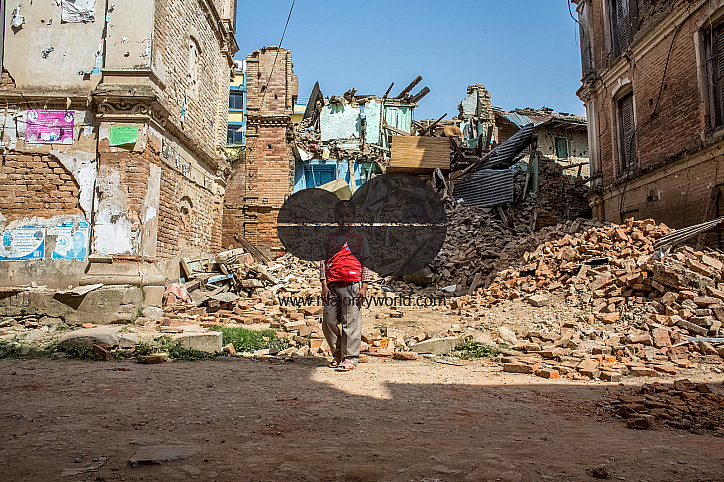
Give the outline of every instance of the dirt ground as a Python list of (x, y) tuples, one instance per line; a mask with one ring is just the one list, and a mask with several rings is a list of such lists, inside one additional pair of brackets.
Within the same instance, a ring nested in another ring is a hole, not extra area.
[[(590, 469), (605, 468), (611, 480), (644, 481), (689, 481), (724, 480), (724, 438), (708, 433), (700, 434), (660, 427), (644, 431), (628, 429), (623, 421), (614, 417), (607, 403), (623, 387), (617, 384), (547, 380), (528, 375), (504, 374), (490, 362), (472, 361), (457, 367), (422, 359), (415, 361), (371, 360), (350, 373), (337, 373), (326, 367), (323, 358), (302, 357), (290, 362), (230, 358), (204, 362), (140, 365), (133, 362), (87, 362), (67, 360), (0, 360), (0, 479), (10, 481), (162, 481), (185, 480), (214, 481), (576, 481), (595, 480)], [(191, 444), (200, 450), (189, 458), (156, 465), (129, 466), (129, 460), (141, 445), (157, 443)], [(83, 467), (101, 456), (109, 459), (98, 471), (61, 478), (63, 469)], [(709, 383), (718, 394), (724, 392), (723, 375), (700, 375), (688, 378)], [(628, 379), (627, 383), (643, 383), (643, 379)]]

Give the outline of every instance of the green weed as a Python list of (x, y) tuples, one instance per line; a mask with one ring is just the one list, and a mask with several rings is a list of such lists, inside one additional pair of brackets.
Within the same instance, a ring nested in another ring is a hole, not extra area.
[(455, 349), (453, 354), (458, 357), (466, 360), (478, 358), (482, 358), (495, 357), (499, 352), (498, 347), (494, 345), (479, 343), (481, 342), (466, 341), (458, 344)]
[(224, 346), (231, 342), (237, 352), (251, 352), (262, 349), (271, 348), (275, 348), (281, 351), (289, 347), (289, 341), (284, 338), (279, 338), (274, 330), (251, 330), (239, 327), (233, 327), (211, 326), (210, 330), (221, 332)]
[(185, 348), (177, 341), (172, 340), (167, 334), (148, 342), (139, 342), (134, 347), (134, 355), (147, 355), (159, 353), (167, 353), (170, 358), (180, 361), (195, 361), (213, 359), (218, 355), (211, 353), (198, 350)]

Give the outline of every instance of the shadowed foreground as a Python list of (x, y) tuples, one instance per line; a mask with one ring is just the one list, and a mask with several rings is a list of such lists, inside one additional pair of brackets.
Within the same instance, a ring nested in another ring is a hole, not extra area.
[[(61, 478), (68, 481), (205, 480), (231, 481), (354, 480), (446, 481), (469, 480), (595, 480), (590, 470), (604, 468), (612, 480), (645, 481), (678, 480), (724, 480), (724, 438), (708, 433), (698, 434), (661, 427), (645, 431), (628, 429), (606, 404), (622, 387), (597, 383), (582, 384), (499, 373), (477, 363), (459, 367), (421, 361), (401, 362), (374, 360), (349, 373), (335, 373), (323, 365), (324, 360), (308, 358), (289, 363), (233, 359), (193, 363), (172, 363), (148, 366), (129, 362), (30, 361), (0, 360), (0, 471), (2, 480), (59, 480), (64, 469), (83, 468), (102, 456), (109, 459), (98, 471)], [(186, 444), (199, 450), (190, 457), (161, 464), (130, 466), (129, 461), (144, 444)], [(722, 394), (721, 375), (703, 380)]]

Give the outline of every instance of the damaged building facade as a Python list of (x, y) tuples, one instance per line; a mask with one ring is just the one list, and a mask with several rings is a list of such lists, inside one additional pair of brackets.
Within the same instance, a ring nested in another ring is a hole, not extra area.
[(724, 1), (682, 0), (667, 2), (648, 0), (576, 0), (581, 30), (583, 78), (578, 94), (587, 106), (591, 168), (591, 200), (595, 216), (604, 221), (620, 222), (630, 217), (638, 219), (653, 218), (675, 229), (724, 215), (724, 201), (720, 192), (724, 179), (720, 166), (724, 155), (724, 103), (722, 69), (724, 58)]
[(317, 83), (312, 94), (304, 119), (295, 131), (297, 157), (295, 170), (294, 191), (322, 186), (336, 180), (348, 184), (351, 192), (371, 178), (389, 167), (392, 136), (410, 136), (413, 123), (413, 115), (416, 104), (424, 95), (410, 96), (410, 91), (423, 79), (419, 77), (396, 97), (356, 94), (355, 88), (340, 96), (323, 97)]
[(272, 250), (284, 248), (276, 235), (276, 221), (281, 207), (293, 188), (294, 170), (294, 156), (292, 152), (292, 117), (298, 92), (298, 80), (293, 71), (292, 55), (289, 50), (277, 47), (266, 47), (250, 53), (246, 59), (246, 141), (245, 160), (234, 171), (227, 187), (224, 202), (223, 234), (222, 243), (225, 248), (242, 246), (238, 238), (258, 246)]
[(0, 167), (0, 285), (34, 283), (57, 287), (86, 282), (162, 284), (166, 277), (178, 277), (178, 257), (183, 253), (216, 252), (220, 248), (229, 83), (235, 46), (235, 0), (165, 0), (106, 3), (94, 1), (6, 2), (0, 98), (5, 107), (0, 113), (2, 160)]
[(495, 108), (495, 123), (497, 127), (499, 142), (503, 142), (511, 137), (523, 127), (530, 124), (534, 124), (534, 132), (537, 138), (537, 149), (540, 154), (564, 167), (569, 175), (589, 177), (587, 118), (564, 113), (558, 113), (549, 108), (535, 109), (527, 108), (525, 109), (516, 109), (508, 113)]

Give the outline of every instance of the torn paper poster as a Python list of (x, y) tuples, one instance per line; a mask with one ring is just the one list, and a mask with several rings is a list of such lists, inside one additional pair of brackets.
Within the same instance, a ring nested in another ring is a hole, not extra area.
[(27, 124), (26, 131), (26, 142), (40, 144), (73, 144), (74, 111), (29, 110), (28, 109), (26, 117)]
[(11, 24), (11, 26), (16, 29), (21, 27), (24, 23), (25, 22), (25, 18), (20, 13), (20, 5), (13, 10)]
[(78, 23), (79, 22), (95, 22), (95, 0), (62, 0), (62, 9), (61, 20), (64, 22)]
[(41, 226), (23, 226), (18, 228), (4, 231), (1, 236), (0, 247), (0, 260), (30, 260), (43, 259), (44, 255), (45, 237), (45, 228)]
[(54, 228), (57, 235), (56, 246), (51, 255), (52, 259), (75, 259), (83, 261), (87, 254), (87, 249), (90, 229), (88, 223), (81, 221), (76, 229), (73, 222), (67, 222), (58, 225)]

